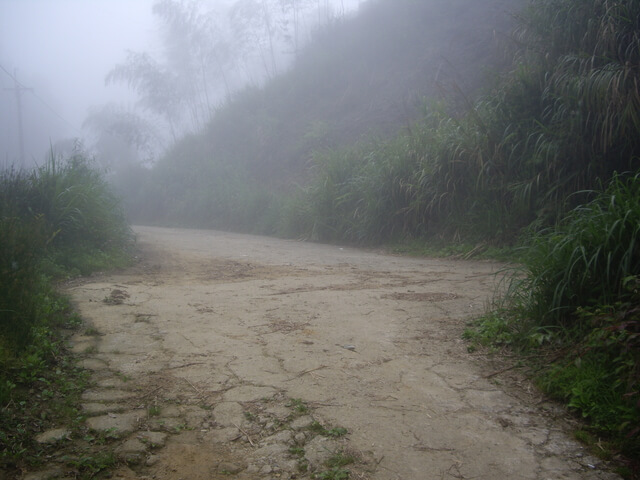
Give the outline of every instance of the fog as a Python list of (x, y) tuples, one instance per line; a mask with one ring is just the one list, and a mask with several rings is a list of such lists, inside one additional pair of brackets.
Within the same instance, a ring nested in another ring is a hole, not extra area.
[[(128, 147), (145, 151), (140, 155), (152, 157), (181, 135), (202, 128), (219, 103), (228, 95), (248, 84), (259, 84), (283, 71), (295, 55), (290, 24), (268, 60), (263, 42), (250, 28), (252, 24), (247, 19), (242, 39), (229, 24), (228, 17), (234, 5), (243, 4), (245, 9), (238, 14), (250, 18), (247, 10), (266, 3), (247, 0), (212, 0), (196, 2), (167, 1), (176, 5), (195, 5), (194, 10), (215, 19), (218, 35), (224, 36), (224, 52), (237, 57), (225, 67), (227, 74), (222, 78), (202, 75), (208, 81), (198, 94), (207, 96), (207, 101), (195, 107), (190, 111), (171, 114), (180, 120), (171, 125), (140, 105), (145, 101), (132, 90), (122, 76), (105, 84), (106, 77), (118, 65), (125, 65), (130, 52), (144, 53), (172, 68), (166, 57), (170, 32), (153, 11), (155, 0), (0, 0), (0, 162), (4, 165), (25, 165), (42, 164), (52, 144), (59, 150), (69, 149), (78, 139), (88, 148), (95, 148), (105, 116), (123, 115), (136, 116), (137, 125), (147, 125), (149, 131), (128, 142)], [(298, 4), (306, 4), (300, 23), (302, 35), (294, 41), (303, 43), (323, 15), (345, 15), (356, 10), (363, 0), (299, 0)], [(24, 133), (24, 154), (20, 145), (20, 122)], [(175, 58), (187, 58), (189, 52), (173, 52)], [(284, 6), (297, 4), (281, 0), (270, 0)], [(144, 145), (140, 146), (140, 136), (145, 136)]]

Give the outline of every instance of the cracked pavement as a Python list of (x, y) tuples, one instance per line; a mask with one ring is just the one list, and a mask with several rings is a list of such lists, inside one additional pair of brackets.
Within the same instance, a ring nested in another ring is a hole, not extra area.
[[(126, 417), (128, 422), (121, 438), (130, 448), (114, 478), (197, 479), (311, 478), (328, 468), (326, 461), (332, 455), (347, 451), (356, 461), (347, 467), (353, 479), (389, 480), (468, 479), (618, 479), (570, 437), (571, 419), (562, 409), (547, 401), (513, 370), (489, 377), (498, 367), (483, 357), (469, 354), (461, 337), (467, 320), (482, 313), (495, 290), (502, 265), (486, 262), (407, 258), (355, 249), (209, 231), (135, 227), (142, 254), (140, 264), (124, 272), (88, 278), (67, 288), (93, 335), (77, 334), (72, 342), (84, 365), (92, 371), (98, 387), (87, 393), (85, 409), (97, 428), (109, 428), (108, 418)], [(336, 438), (315, 434), (310, 428), (313, 423), (346, 429), (349, 434)], [(131, 441), (142, 435), (166, 433), (159, 445)], [(296, 412), (294, 399), (309, 409)]]

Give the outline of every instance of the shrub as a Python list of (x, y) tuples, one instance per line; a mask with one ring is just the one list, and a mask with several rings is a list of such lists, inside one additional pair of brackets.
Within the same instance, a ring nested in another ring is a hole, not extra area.
[(536, 350), (539, 358), (546, 358), (538, 374), (539, 385), (551, 395), (562, 400), (588, 420), (595, 431), (610, 437), (625, 454), (638, 458), (640, 453), (640, 315), (640, 175), (616, 175), (606, 190), (598, 194), (591, 192), (592, 200), (570, 212), (557, 227), (533, 234), (527, 246), (523, 266), (516, 270), (502, 308), (481, 322), (477, 335), (487, 331), (489, 319), (499, 315), (505, 326), (492, 341), (526, 351)]

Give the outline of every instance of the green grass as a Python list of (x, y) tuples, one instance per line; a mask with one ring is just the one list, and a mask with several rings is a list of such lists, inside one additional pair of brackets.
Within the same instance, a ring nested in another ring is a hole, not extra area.
[(305, 414), (309, 412), (309, 408), (307, 404), (301, 399), (297, 398), (291, 398), (289, 402), (288, 402), (286, 406), (294, 409), (295, 412), (300, 415)]
[(0, 468), (6, 471), (12, 471), (23, 466), (37, 466), (44, 462), (47, 455), (52, 453), (52, 446), (37, 444), (34, 440), (35, 435), (49, 428), (54, 428), (64, 425), (73, 431), (81, 428), (82, 416), (79, 407), (80, 396), (88, 384), (88, 374), (76, 365), (73, 359), (65, 349), (64, 339), (57, 333), (60, 329), (77, 329), (81, 321), (73, 313), (65, 299), (51, 291), (44, 302), (48, 303), (48, 325), (35, 328), (31, 335), (31, 341), (21, 355), (11, 357), (3, 362), (2, 384), (5, 388), (0, 411), (0, 438), (3, 448), (0, 454)]
[(320, 423), (315, 421), (307, 428), (311, 431), (317, 434), (324, 436), (337, 438), (338, 437), (342, 437), (348, 433), (347, 429), (341, 427), (337, 427), (327, 428)]
[[(11, 472), (39, 466), (53, 453), (52, 447), (35, 443), (34, 435), (47, 429), (64, 425), (69, 427), (74, 435), (81, 430), (82, 417), (78, 407), (80, 394), (87, 385), (87, 374), (76, 366), (64, 345), (63, 331), (78, 328), (81, 322), (71, 309), (67, 300), (56, 292), (52, 285), (57, 280), (123, 265), (129, 261), (128, 251), (132, 244), (132, 236), (116, 197), (85, 156), (75, 155), (65, 162), (52, 156), (46, 166), (30, 171), (7, 170), (0, 172), (0, 336), (0, 438), (3, 448), (0, 452), (0, 470)], [(88, 478), (112, 463), (108, 458), (98, 459), (94, 456), (72, 461), (69, 465), (77, 468), (77, 473)]]
[(590, 192), (591, 201), (576, 208), (555, 228), (532, 234), (521, 268), (517, 268), (501, 307), (481, 318), (464, 336), (478, 345), (490, 345), (496, 348), (509, 347), (522, 353), (535, 370), (537, 384), (551, 396), (564, 402), (587, 422), (589, 431), (604, 438), (615, 449), (632, 459), (640, 460), (640, 314), (640, 249), (638, 243), (640, 228), (640, 175), (615, 176), (607, 188), (600, 193)]
[(350, 471), (342, 467), (355, 463), (356, 459), (353, 455), (348, 454), (343, 451), (340, 451), (335, 453), (327, 460), (325, 464), (328, 470), (315, 474), (313, 478), (324, 480), (345, 480), (350, 478)]

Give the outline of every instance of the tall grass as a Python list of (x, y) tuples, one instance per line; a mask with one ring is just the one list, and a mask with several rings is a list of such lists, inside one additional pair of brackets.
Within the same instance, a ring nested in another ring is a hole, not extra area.
[(537, 377), (542, 389), (561, 399), (591, 422), (591, 427), (597, 434), (606, 435), (626, 454), (635, 458), (640, 457), (640, 245), (640, 174), (632, 175), (616, 175), (605, 190), (595, 195), (591, 201), (574, 209), (554, 228), (532, 234), (525, 248), (522, 267), (516, 270), (501, 309), (484, 319), (480, 326), (480, 331), (500, 324), (499, 335), (490, 335), (494, 342), (506, 343), (530, 353), (532, 349), (542, 358), (555, 358), (552, 362), (542, 364)]
[(531, 222), (541, 227), (552, 225), (561, 215), (584, 199), (577, 192), (596, 188), (618, 171), (634, 171), (640, 164), (640, 69), (640, 2), (629, 0), (613, 2), (602, 0), (537, 0), (522, 14), (514, 38), (515, 51), (513, 67), (487, 95), (473, 103), (466, 114), (453, 117), (440, 107), (430, 106), (422, 122), (412, 126), (409, 132), (389, 142), (372, 142), (367, 146), (324, 154), (318, 157), (317, 179), (306, 192), (308, 214), (319, 215), (306, 223), (325, 230), (318, 238), (353, 241), (385, 241), (397, 234), (416, 235), (434, 234), (509, 243)]
[[(100, 174), (92, 168), (88, 159), (82, 155), (76, 155), (64, 162), (52, 155), (46, 165), (32, 171), (6, 170), (0, 173), (0, 272), (2, 276), (0, 287), (0, 360), (18, 353), (30, 344), (34, 327), (42, 322), (41, 299), (42, 292), (47, 290), (47, 281), (43, 274), (55, 272), (85, 273), (93, 267), (107, 267), (131, 244), (132, 236), (119, 203)], [(101, 256), (102, 262), (96, 263), (96, 258)]]
[(117, 199), (86, 156), (77, 154), (63, 162), (52, 154), (46, 165), (31, 171), (5, 170), (0, 172), (0, 446), (0, 470), (12, 478), (40, 463), (48, 448), (34, 441), (36, 433), (62, 425), (77, 425), (82, 416), (77, 407), (81, 393), (87, 384), (86, 376), (68, 356), (59, 330), (77, 327), (81, 321), (72, 312), (67, 300), (57, 293), (53, 281), (58, 278), (122, 265), (127, 259), (132, 236)]
[(527, 292), (528, 316), (542, 319), (545, 323), (569, 325), (578, 321), (575, 314), (578, 307), (589, 308), (599, 305), (612, 305), (627, 295), (626, 286), (631, 276), (640, 275), (640, 176), (636, 175), (629, 178), (615, 176), (606, 192), (591, 202), (576, 208), (562, 225), (548, 232), (533, 235), (526, 258), (526, 282), (522, 289)]

